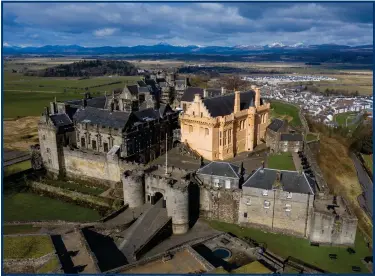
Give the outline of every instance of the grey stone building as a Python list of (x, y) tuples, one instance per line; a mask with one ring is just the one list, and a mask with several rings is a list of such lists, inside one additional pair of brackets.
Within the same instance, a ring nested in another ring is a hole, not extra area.
[(266, 133), (266, 144), (270, 149), (271, 153), (290, 152), (297, 152), (303, 150), (303, 144), (304, 140), (302, 134), (293, 132), (288, 130), (288, 122), (285, 120), (273, 119), (271, 123), (267, 128)]

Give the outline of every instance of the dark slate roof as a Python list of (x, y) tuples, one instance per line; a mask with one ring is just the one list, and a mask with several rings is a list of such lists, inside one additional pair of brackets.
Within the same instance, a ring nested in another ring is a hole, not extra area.
[(141, 87), (147, 87), (147, 85), (144, 81), (140, 80), (142, 81), (137, 81), (137, 84)]
[(201, 168), (196, 172), (197, 174), (212, 175), (224, 177), (236, 178), (240, 178), (241, 177), (239, 173), (238, 173), (240, 168), (239, 167), (229, 163), (225, 162), (216, 162), (214, 161)]
[(56, 127), (67, 126), (72, 125), (73, 122), (71, 120), (68, 116), (68, 115), (64, 113), (62, 114), (56, 114), (50, 115), (50, 118), (53, 123)]
[(128, 86), (127, 87), (127, 88), (131, 94), (131, 95), (136, 96), (138, 96), (138, 86), (136, 85), (130, 85)]
[[(104, 108), (105, 106), (106, 100), (106, 96), (98, 96), (100, 97), (96, 97), (89, 99), (87, 99), (87, 106), (89, 107), (100, 108)], [(83, 106), (83, 99), (77, 99), (79, 100), (74, 100), (66, 101), (67, 104), (80, 107)]]
[(164, 104), (160, 104), (160, 108), (157, 110), (156, 110), (153, 108), (144, 108), (138, 111), (134, 112), (135, 116), (140, 120), (143, 121), (147, 121), (147, 119), (150, 119), (155, 120), (164, 117), (165, 113), (172, 110), (169, 105)]
[[(208, 98), (203, 100), (204, 105), (205, 105), (212, 117), (225, 116), (233, 113), (234, 109), (234, 105), (235, 93), (212, 98)], [(255, 92), (253, 91), (248, 91), (240, 93), (240, 110), (248, 109), (249, 107), (254, 106)]]
[(284, 121), (279, 119), (274, 119), (268, 127), (271, 130), (275, 132), (278, 132), (280, 128), (284, 125)]
[(78, 109), (73, 118), (75, 122), (80, 123), (96, 124), (102, 126), (114, 128), (123, 129), (126, 125), (130, 117), (130, 113), (117, 111), (113, 112), (104, 109), (100, 109), (89, 107)]
[(164, 82), (166, 82), (166, 79), (164, 78), (157, 78), (157, 82), (159, 83)]
[(301, 134), (295, 133), (285, 133), (280, 135), (280, 141), (303, 141), (303, 136)]
[(202, 88), (196, 87), (188, 87), (184, 92), (183, 96), (181, 97), (181, 101), (193, 102), (192, 101), (194, 100), (194, 96), (195, 94), (199, 94), (202, 98), (204, 93)]
[(150, 91), (148, 87), (147, 86), (145, 87), (139, 87), (138, 89), (139, 93), (150, 93)]
[(185, 84), (185, 79), (178, 79), (174, 81), (177, 83), (175, 84)]
[[(284, 191), (293, 193), (310, 194), (314, 193), (313, 187), (310, 186), (306, 176), (302, 171), (301, 175), (298, 171), (281, 171), (281, 183)], [(272, 187), (276, 179), (278, 170), (271, 169), (265, 168), (264, 169), (260, 168), (251, 176), (247, 179), (243, 185), (243, 187), (249, 187), (262, 189), (267, 190), (272, 190)]]

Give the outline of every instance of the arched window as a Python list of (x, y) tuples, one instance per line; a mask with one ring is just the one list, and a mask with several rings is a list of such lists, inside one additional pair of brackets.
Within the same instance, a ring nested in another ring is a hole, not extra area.
[(85, 139), (83, 136), (81, 139), (81, 147), (85, 147)]

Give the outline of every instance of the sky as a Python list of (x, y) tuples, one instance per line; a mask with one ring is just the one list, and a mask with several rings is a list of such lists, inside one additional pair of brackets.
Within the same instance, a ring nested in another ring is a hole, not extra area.
[(3, 3), (3, 45), (9, 46), (78, 45), (89, 47), (151, 45), (162, 43), (177, 45), (224, 46), (247, 45), (263, 45), (279, 42), (290, 46), (296, 43), (313, 44), (331, 44), (354, 45), (373, 44), (373, 3), (183, 3), (107, 3)]

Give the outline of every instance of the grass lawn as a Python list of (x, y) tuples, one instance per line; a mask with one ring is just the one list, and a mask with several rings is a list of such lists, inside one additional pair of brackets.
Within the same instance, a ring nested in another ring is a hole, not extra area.
[(372, 154), (370, 155), (361, 154), (361, 155), (365, 162), (365, 166), (371, 171), (372, 174), (373, 172), (373, 156)]
[(49, 236), (20, 236), (14, 237), (4, 236), (3, 238), (4, 246), (3, 251), (4, 259), (19, 259), (34, 258), (38, 258), (55, 251), (53, 244)]
[(4, 167), (4, 176), (8, 176), (19, 172), (27, 170), (31, 168), (31, 161), (29, 160), (27, 160), (25, 161), (10, 165), (11, 166)]
[(3, 196), (3, 207), (4, 213), (3, 217), (4, 221), (25, 221), (48, 220), (84, 221), (94, 221), (100, 219), (100, 215), (97, 211), (70, 203), (30, 193), (23, 192)]
[(54, 78), (26, 76), (16, 73), (4, 72), (4, 118), (14, 118), (18, 116), (35, 116), (40, 115), (43, 111), (44, 106), (46, 106), (56, 97), (58, 101), (62, 101), (82, 98), (86, 87), (93, 96), (104, 95), (105, 91), (109, 94), (116, 88), (122, 88), (126, 85), (134, 84), (141, 77), (137, 76), (126, 76), (110, 77), (106, 76), (100, 77), (95, 77), (88, 79), (68, 78)]
[(57, 180), (55, 180), (45, 179), (44, 182), (49, 185), (73, 191), (75, 191), (86, 194), (97, 196), (104, 192), (106, 190), (101, 188), (97, 187), (88, 186), (80, 183)]
[(269, 156), (268, 159), (268, 166), (266, 167), (273, 169), (286, 170), (290, 170), (294, 171), (295, 169), (294, 160), (293, 162), (292, 154), (288, 152), (286, 153), (274, 154)]
[(58, 269), (60, 265), (61, 265), (57, 256), (55, 256), (36, 271), (38, 272), (36, 273), (44, 273), (53, 272), (57, 269)]
[(308, 133), (306, 136), (306, 141), (310, 142), (308, 141), (314, 141), (318, 139), (318, 135), (312, 133)]
[[(334, 116), (334, 120), (341, 126), (346, 127), (346, 120), (347, 120), (348, 126), (355, 118), (358, 113), (356, 112), (348, 112), (344, 113), (338, 114)], [(347, 119), (348, 117), (350, 119)]]
[[(366, 246), (361, 233), (358, 230), (354, 249), (357, 252), (353, 255), (348, 254), (346, 247), (318, 247), (310, 246), (309, 240), (279, 234), (267, 233), (257, 229), (247, 228), (242, 228), (237, 225), (214, 221), (209, 221), (210, 226), (218, 230), (232, 233), (239, 237), (250, 237), (260, 243), (265, 243), (268, 250), (284, 258), (291, 256), (301, 260), (307, 263), (318, 267), (326, 271), (333, 273), (353, 273), (351, 269), (352, 266), (357, 266), (361, 267), (362, 273), (368, 272), (367, 270), (361, 261), (364, 257), (373, 255), (372, 253)], [(337, 260), (332, 260), (329, 258), (329, 254), (337, 254)]]
[(297, 127), (302, 125), (299, 115), (299, 111), (298, 108), (290, 104), (280, 102), (276, 101), (271, 101), (271, 116), (284, 119), (284, 118), (288, 120), (291, 126)]
[(33, 225), (4, 225), (2, 229), (2, 233), (5, 235), (10, 234), (23, 234), (28, 233), (26, 234), (35, 233), (41, 229), (40, 227), (33, 227)]

